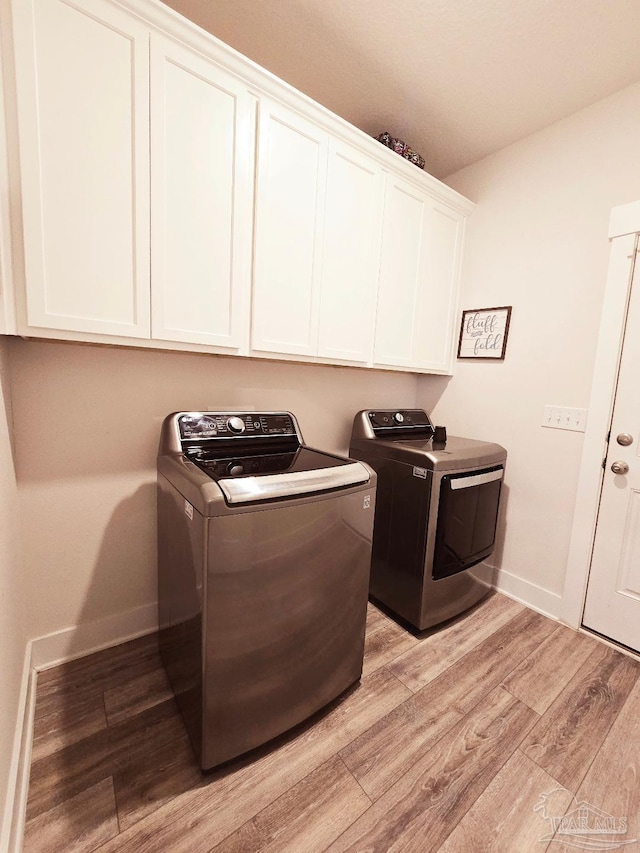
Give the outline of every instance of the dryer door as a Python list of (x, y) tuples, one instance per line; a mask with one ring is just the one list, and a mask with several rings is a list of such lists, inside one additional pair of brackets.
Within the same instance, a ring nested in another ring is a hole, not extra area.
[(491, 554), (494, 547), (501, 488), (504, 470), (501, 465), (492, 468), (462, 474), (444, 475), (441, 480), (435, 551), (433, 565), (433, 579), (439, 579), (455, 574), (476, 564)]

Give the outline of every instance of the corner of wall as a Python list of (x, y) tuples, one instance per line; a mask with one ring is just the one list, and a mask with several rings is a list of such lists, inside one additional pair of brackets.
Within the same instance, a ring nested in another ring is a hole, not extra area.
[(30, 641), (26, 645), (13, 741), (12, 757), (7, 778), (8, 783), (0, 830), (0, 853), (21, 853), (24, 830), (32, 747), (37, 675), (32, 667), (31, 656), (32, 645)]
[(31, 640), (31, 666), (37, 671), (52, 667), (60, 664), (128, 641), (157, 630), (158, 626), (157, 615), (157, 603), (145, 605), (102, 619), (67, 628)]
[(562, 605), (562, 597), (538, 585), (502, 568), (494, 567), (493, 585), (496, 590), (543, 615), (559, 621)]

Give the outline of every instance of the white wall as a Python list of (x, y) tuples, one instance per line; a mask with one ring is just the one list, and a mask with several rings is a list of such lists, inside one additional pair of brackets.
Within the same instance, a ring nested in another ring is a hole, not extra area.
[(0, 402), (0, 670), (2, 681), (0, 692), (0, 850), (6, 845), (13, 797), (12, 778), (14, 769), (10, 766), (14, 755), (14, 737), (16, 733), (25, 650), (28, 634), (25, 619), (25, 593), (19, 560), (17, 512), (17, 492), (11, 442), (11, 407), (9, 374), (8, 347), (6, 339), (0, 339), (0, 381), (1, 385)]
[(141, 620), (155, 612), (155, 487), (157, 446), (162, 419), (172, 411), (225, 408), (289, 409), (297, 415), (306, 443), (346, 453), (354, 412), (367, 406), (415, 406), (417, 377), (407, 374), (190, 354), (14, 340), (11, 346), (17, 475), (23, 526), (24, 574), (33, 603), (28, 621), (29, 636), (36, 637), (69, 627), (115, 617), (138, 608)]
[(562, 593), (583, 440), (583, 434), (541, 428), (544, 404), (588, 407), (609, 250), (607, 231), (610, 208), (640, 198), (640, 84), (636, 84), (450, 177), (446, 183), (478, 203), (469, 223), (463, 271), (462, 309), (510, 305), (514, 306), (505, 362), (457, 361), (455, 377), (445, 385), (437, 379), (420, 378), (419, 398), (452, 433), (499, 442), (508, 449), (506, 523), (495, 559), (503, 571), (503, 583), (554, 609)]

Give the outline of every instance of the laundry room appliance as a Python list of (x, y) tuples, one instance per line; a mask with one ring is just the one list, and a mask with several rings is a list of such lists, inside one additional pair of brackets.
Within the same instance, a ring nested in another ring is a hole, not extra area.
[(164, 419), (158, 457), (158, 572), (160, 640), (162, 658), (202, 769), (213, 767), (262, 744), (308, 718), (359, 680), (362, 669), (376, 485), (376, 474), (364, 464), (305, 446), (295, 417), (289, 412), (178, 412)]
[(498, 444), (457, 437), (436, 441), (434, 426), (424, 410), (364, 410), (355, 415), (349, 452), (351, 457), (365, 462), (376, 471), (378, 478), (370, 589), (370, 596), (419, 631), (461, 614), (490, 591), (475, 566), (491, 554), (494, 548), (501, 491), (507, 452)]

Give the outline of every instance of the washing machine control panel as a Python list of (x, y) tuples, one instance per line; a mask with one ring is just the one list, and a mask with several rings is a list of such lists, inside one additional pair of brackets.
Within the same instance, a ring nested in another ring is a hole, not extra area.
[(243, 439), (251, 437), (296, 436), (297, 432), (293, 417), (288, 413), (265, 413), (190, 412), (179, 415), (178, 422), (180, 437), (183, 442), (197, 442), (202, 440), (229, 439)]
[(227, 420), (226, 425), (227, 429), (231, 432), (235, 434), (240, 434), (245, 432), (246, 426), (245, 421), (241, 418), (237, 416), (232, 416)]

